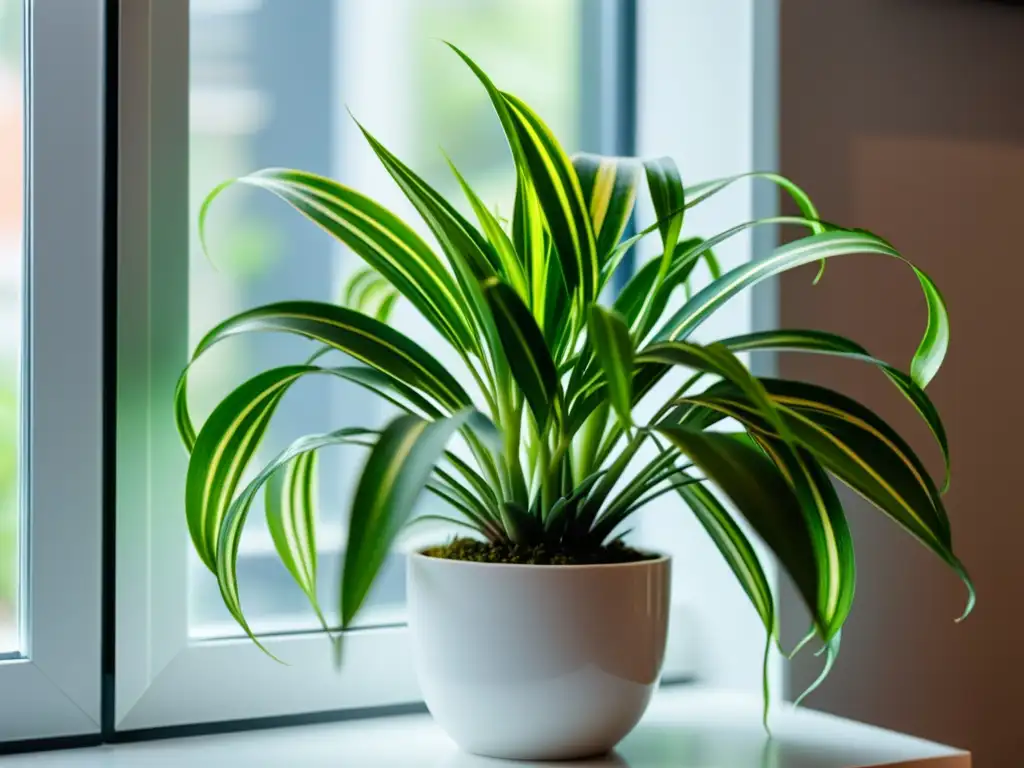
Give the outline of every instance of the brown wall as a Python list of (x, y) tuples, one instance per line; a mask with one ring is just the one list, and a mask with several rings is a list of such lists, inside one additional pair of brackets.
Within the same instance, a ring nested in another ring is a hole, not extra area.
[[(1024, 363), (1024, 65), (1024, 9), (975, 0), (781, 0), (781, 167), (809, 190), (827, 219), (878, 231), (934, 277), (947, 296), (953, 334), (946, 364), (930, 389), (946, 421), (953, 452), (953, 485), (947, 497), (957, 550), (977, 580), (979, 607), (965, 624), (953, 625), (964, 596), (955, 578), (907, 536), (858, 501), (852, 513), (860, 569), (856, 603), (834, 675), (810, 705), (972, 749), (978, 766), (1024, 766), (1024, 512), (1019, 483), (1024, 474), (1024, 410), (1019, 401)], [(818, 326), (853, 336), (878, 356), (906, 366), (924, 322), (923, 301), (910, 271), (882, 257), (848, 257), (831, 261), (823, 281), (814, 288), (808, 268), (785, 276), (780, 291), (781, 322), (784, 327)], [(866, 400), (913, 438), (935, 468), (937, 456), (911, 410), (876, 371), (794, 356), (781, 361), (782, 375), (810, 377)], [(814, 673), (817, 662), (809, 655), (793, 669), (793, 687), (798, 688)], [(789, 611), (789, 632), (805, 620)]]

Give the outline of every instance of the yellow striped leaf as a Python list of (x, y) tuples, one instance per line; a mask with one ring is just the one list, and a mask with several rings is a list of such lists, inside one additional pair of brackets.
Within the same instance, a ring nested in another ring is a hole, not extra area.
[(619, 316), (603, 309), (597, 305), (592, 305), (588, 321), (589, 341), (603, 370), (611, 401), (621, 421), (626, 425), (632, 424), (632, 404), (633, 346), (628, 327)]
[(526, 104), (511, 94), (502, 93), (514, 121), (529, 173), (554, 244), (568, 292), (572, 295), (578, 290), (583, 303), (590, 303), (596, 298), (599, 272), (595, 239), (579, 182), (571, 163), (550, 130)]
[[(948, 520), (941, 498), (914, 453), (896, 433), (867, 409), (846, 397), (827, 389), (799, 382), (764, 379), (763, 383), (796, 442), (808, 450), (822, 466), (873, 504), (937, 555), (958, 574), (968, 590), (966, 615), (972, 610), (975, 598), (973, 584), (963, 565), (953, 553)], [(715, 384), (706, 393), (687, 397), (683, 402), (709, 408), (739, 421), (757, 432), (771, 436), (776, 434), (755, 406), (728, 384)]]
[(493, 432), (493, 425), (472, 409), (467, 409), (449, 418), (428, 422), (411, 415), (398, 416), (382, 431), (367, 460), (354, 494), (340, 587), (340, 611), (343, 629), (351, 625), (399, 532), (412, 515), (418, 498), (426, 486), (452, 435), (465, 426)]
[(793, 580), (812, 615), (814, 623), (824, 638), (829, 626), (828, 616), (822, 613), (818, 601), (818, 588), (822, 578), (812, 536), (799, 499), (783, 476), (761, 452), (725, 434), (692, 430), (678, 427), (658, 426), (657, 432), (663, 435), (730, 499), (736, 508), (774, 553)]
[(200, 230), (205, 243), (205, 221), (210, 205), (229, 184), (238, 183), (265, 189), (273, 193), (348, 246), (383, 276), (425, 316), (447, 340), (461, 348), (478, 350), (479, 346), (465, 309), (465, 302), (459, 287), (437, 257), (416, 233), (396, 216), (369, 198), (334, 181), (314, 174), (286, 169), (265, 169), (221, 185), (208, 195), (201, 207)]
[[(921, 284), (928, 310), (928, 322), (925, 333), (912, 360), (911, 375), (919, 387), (924, 387), (939, 369), (948, 347), (949, 331), (948, 315), (941, 294), (932, 280), (903, 257), (884, 240), (867, 232), (844, 230), (812, 235), (779, 247), (767, 258), (741, 265), (728, 272), (695, 295), (663, 325), (656, 335), (657, 340), (684, 339), (729, 299), (742, 290), (787, 270), (822, 259), (857, 253), (874, 253), (899, 259), (910, 267)], [(718, 237), (707, 240), (703, 247), (709, 247), (719, 241)], [(777, 217), (785, 223), (795, 217)]]
[(531, 409), (539, 429), (546, 430), (550, 415), (559, 418), (562, 398), (557, 372), (542, 334), (529, 311), (513, 289), (500, 281), (494, 279), (484, 284), (483, 291), (492, 313), (502, 342), (502, 352), (507, 357), (509, 368)]
[(786, 329), (752, 333), (720, 340), (719, 343), (734, 352), (765, 350), (807, 352), (840, 356), (845, 358), (869, 363), (878, 367), (910, 402), (928, 426), (942, 453), (944, 464), (944, 479), (943, 492), (948, 488), (950, 477), (950, 455), (947, 435), (939, 411), (924, 390), (909, 376), (898, 369), (870, 355), (868, 351), (854, 341), (838, 335), (820, 331), (801, 329)]
[[(305, 456), (325, 446), (349, 444), (370, 447), (376, 434), (369, 430), (350, 428), (324, 434), (306, 436), (295, 441), (265, 466), (246, 486), (232, 502), (222, 517), (217, 534), (215, 572), (225, 606), (251, 639), (269, 655), (273, 656), (255, 637), (244, 615), (241, 603), (237, 574), (237, 562), (242, 532), (253, 502), (261, 489), (290, 462)], [(322, 625), (327, 625), (316, 599), (315, 540), (310, 529), (303, 535), (297, 530), (293, 530), (294, 538), (283, 530), (278, 531), (284, 538), (282, 544), (286, 550), (288, 559), (312, 564), (312, 570), (306, 573), (300, 570), (300, 585), (307, 594)], [(308, 524), (306, 516), (313, 514), (311, 497), (302, 502), (310, 506), (291, 510), (299, 514), (291, 521), (301, 528)], [(306, 493), (308, 488), (298, 487), (295, 492)], [(268, 514), (273, 514), (273, 501), (268, 506)]]
[(452, 161), (448, 159), (449, 165), (472, 208), (486, 237), (495, 251), (500, 267), (498, 274), (511, 285), (525, 302), (530, 301), (530, 292), (525, 273), (516, 253), (515, 247), (497, 219), (462, 176)]
[(641, 170), (640, 163), (633, 158), (610, 157), (584, 153), (573, 155), (571, 161), (577, 175), (596, 239), (597, 254), (599, 265), (603, 267), (620, 240), (633, 213)]

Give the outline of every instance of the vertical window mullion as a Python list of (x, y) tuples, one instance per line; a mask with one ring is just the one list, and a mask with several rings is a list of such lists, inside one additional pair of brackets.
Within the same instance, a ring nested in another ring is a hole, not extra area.
[(25, 374), (23, 387), (24, 479), (22, 498), (25, 524), (23, 569), (24, 621), (22, 657), (0, 662), (0, 741), (45, 738), (99, 733), (100, 710), (102, 477), (103, 291), (104, 3), (100, 0), (30, 0), (27, 9), (26, 212)]
[[(628, 157), (636, 155), (637, 76), (636, 71), (637, 0), (595, 0), (582, 5), (581, 14), (580, 72), (583, 108), (580, 115), (580, 144), (583, 151), (604, 155)], [(624, 258), (611, 282), (611, 292), (617, 294), (635, 270), (634, 256), (631, 251)], [(635, 214), (624, 231), (623, 239), (635, 234)]]

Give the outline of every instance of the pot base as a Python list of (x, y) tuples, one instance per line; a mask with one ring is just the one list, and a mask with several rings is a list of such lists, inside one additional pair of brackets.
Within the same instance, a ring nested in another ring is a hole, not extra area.
[(435, 719), (462, 750), (474, 754), (503, 759), (554, 761), (581, 759), (608, 753), (632, 730), (648, 706), (654, 686), (621, 680), (592, 667), (555, 678), (516, 682), (507, 681), (490, 686), (442, 687), (428, 685), (430, 692), (424, 691), (428, 707)]
[(657, 684), (664, 655), (669, 607), (670, 564), (667, 558), (620, 564), (555, 566), (490, 564), (440, 559), (415, 554), (410, 557), (408, 576), (409, 621), (418, 676), (425, 703), (436, 721), (464, 752), (496, 758), (545, 761), (579, 759), (608, 753), (640, 720)]
[(577, 754), (574, 750), (567, 753), (560, 752), (551, 754), (547, 753), (534, 754), (526, 757), (517, 751), (513, 754), (501, 753), (474, 752), (464, 749), (462, 750), (471, 756), (497, 760), (501, 760), (546, 763), (552, 762), (565, 763), (603, 759), (612, 753), (615, 746), (595, 752), (585, 752)]

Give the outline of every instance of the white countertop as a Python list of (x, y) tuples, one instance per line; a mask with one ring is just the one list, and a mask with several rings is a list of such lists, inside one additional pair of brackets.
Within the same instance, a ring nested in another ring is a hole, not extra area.
[(410, 715), (196, 737), (167, 739), (11, 756), (0, 760), (2, 768), (182, 768), (186, 766), (276, 766), (380, 768), (510, 768), (519, 765), (585, 768), (858, 768), (877, 766), (916, 768), (970, 768), (970, 755), (952, 748), (807, 710), (780, 705), (773, 708), (771, 719), (774, 738), (768, 742), (760, 723), (760, 701), (753, 697), (703, 689), (693, 686), (676, 686), (660, 690), (641, 724), (610, 757), (574, 763), (519, 763), (481, 758), (461, 753), (426, 715)]

